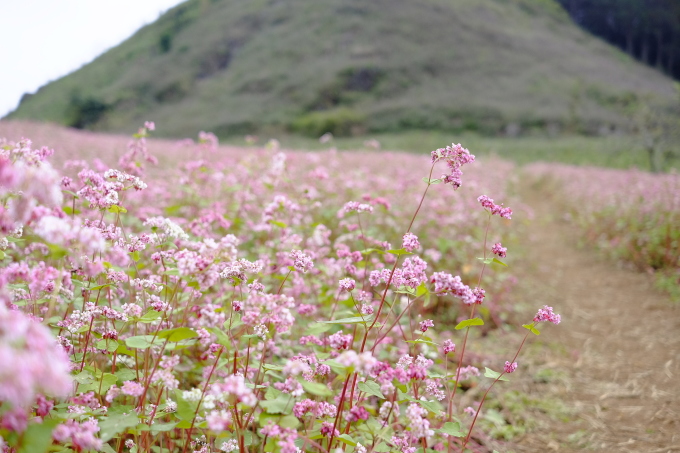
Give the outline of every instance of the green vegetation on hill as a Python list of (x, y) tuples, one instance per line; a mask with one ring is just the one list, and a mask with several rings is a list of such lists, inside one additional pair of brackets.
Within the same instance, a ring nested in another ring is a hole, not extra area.
[(315, 136), (328, 131), (340, 136), (414, 129), (516, 134), (538, 129), (590, 133), (626, 127), (632, 109), (640, 98), (674, 96), (671, 80), (580, 30), (554, 0), (190, 0), (174, 8), (118, 46), (77, 71), (40, 89), (34, 96), (28, 96), (8, 119), (33, 119), (97, 130), (128, 132), (145, 120), (157, 121), (160, 136), (193, 136), (198, 130), (210, 130), (221, 136), (260, 132), (290, 131)]

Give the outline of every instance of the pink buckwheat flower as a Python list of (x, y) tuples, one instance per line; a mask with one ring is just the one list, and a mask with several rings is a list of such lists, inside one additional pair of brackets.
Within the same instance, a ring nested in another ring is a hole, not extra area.
[(553, 313), (553, 308), (546, 305), (541, 309), (539, 309), (537, 313), (533, 319), (534, 322), (540, 322), (547, 321), (557, 325), (561, 322), (561, 315)]
[(416, 235), (412, 233), (408, 232), (403, 237), (403, 243), (402, 247), (409, 252), (411, 252), (416, 249), (420, 248), (420, 244)]
[(352, 422), (360, 420), (367, 420), (370, 415), (366, 409), (362, 406), (353, 406), (350, 410), (346, 417), (347, 422)]
[(489, 210), (492, 215), (498, 215), (503, 218), (511, 219), (512, 214), (512, 210), (502, 205), (495, 205), (494, 200), (485, 195), (482, 195), (477, 199), (484, 208)]
[(445, 161), (450, 170), (450, 174), (444, 174), (441, 178), (445, 184), (451, 184), (455, 190), (461, 186), (462, 182), (462, 171), (460, 170), (463, 165), (474, 162), (475, 156), (470, 154), (468, 150), (464, 148), (459, 144), (452, 144), (452, 145), (432, 151), (431, 155), (433, 164), (441, 160)]
[(314, 267), (314, 264), (311, 257), (299, 250), (294, 250), (290, 252), (290, 257), (294, 262), (293, 266), (297, 271), (305, 273), (310, 269)]
[(420, 325), (420, 329), (422, 332), (426, 332), (428, 329), (429, 328), (434, 326), (434, 322), (431, 320), (424, 320), (426, 321), (422, 321), (418, 324)]
[(495, 244), (492, 248), (492, 252), (502, 258), (506, 257), (507, 255), (507, 248), (503, 247), (502, 246), (500, 242)]
[(504, 367), (505, 374), (506, 373), (511, 373), (515, 371), (517, 367), (517, 362), (510, 363), (509, 361), (506, 361)]
[(355, 289), (356, 285), (356, 281), (350, 278), (344, 278), (339, 281), (339, 287), (340, 291), (345, 291), (350, 292)]
[(121, 389), (122, 393), (126, 395), (137, 397), (141, 396), (145, 388), (140, 384), (136, 382), (132, 381), (125, 381)]
[(456, 346), (451, 340), (447, 339), (448, 340), (445, 340), (442, 346), (444, 354), (449, 354), (447, 353), (455, 352)]
[(0, 403), (7, 402), (16, 407), (26, 407), (35, 402), (38, 393), (49, 396), (60, 397), (67, 396), (72, 390), (72, 381), (69, 374), (70, 362), (63, 348), (59, 346), (47, 327), (19, 312), (7, 309), (4, 303), (0, 302), (0, 363), (5, 365), (0, 367)]

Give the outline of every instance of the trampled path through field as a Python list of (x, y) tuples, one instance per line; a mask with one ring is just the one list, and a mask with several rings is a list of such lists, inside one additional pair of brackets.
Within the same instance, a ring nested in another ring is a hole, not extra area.
[(563, 420), (541, 417), (538, 429), (506, 446), (508, 451), (523, 452), (579, 451), (664, 453), (680, 451), (680, 308), (654, 288), (650, 277), (633, 270), (623, 269), (615, 263), (602, 257), (594, 250), (577, 248), (579, 229), (564, 220), (564, 216), (546, 196), (526, 186), (522, 192), (525, 202), (535, 213), (527, 237), (522, 239), (527, 251), (524, 261), (515, 265), (515, 272), (520, 272), (520, 297), (524, 300), (553, 306), (563, 317), (560, 326), (546, 326), (539, 339), (548, 345), (543, 356), (530, 359), (555, 372), (550, 376), (561, 376), (546, 383), (525, 378), (522, 391), (536, 397), (560, 400), (566, 404), (568, 414)]

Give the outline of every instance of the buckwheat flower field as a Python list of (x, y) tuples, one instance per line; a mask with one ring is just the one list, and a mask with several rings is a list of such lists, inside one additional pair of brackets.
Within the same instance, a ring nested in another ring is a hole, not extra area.
[[(201, 133), (198, 141), (146, 146), (155, 124), (146, 122), (127, 147), (110, 153), (63, 156), (28, 140), (0, 140), (0, 441), (5, 452), (291, 452), (487, 451), (476, 423), (487, 393), (475, 407), (462, 407), (461, 395), (472, 385), (488, 389), (521, 366), (520, 351), (481, 371), (466, 357), (476, 333), (501, 326), (512, 308), (505, 296), (514, 279), (500, 258), (511, 259), (516, 238), (512, 229), (514, 200), (506, 187), (517, 169), (500, 159), (480, 162), (462, 145), (445, 146), (426, 156), (384, 152), (358, 154), (329, 151), (310, 153), (282, 151), (274, 140), (265, 147), (236, 150), (219, 146), (213, 134)], [(526, 341), (540, 324), (561, 322), (550, 306), (537, 306), (535, 318), (526, 320)]]

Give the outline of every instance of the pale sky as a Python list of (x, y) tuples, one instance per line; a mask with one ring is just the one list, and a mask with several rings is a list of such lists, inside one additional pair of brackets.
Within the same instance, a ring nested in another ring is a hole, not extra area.
[(184, 1), (181, 0), (0, 0), (0, 118), (15, 108), (24, 93), (33, 93), (44, 84), (72, 72), (110, 48), (122, 42), (143, 26), (156, 20), (162, 12)]

